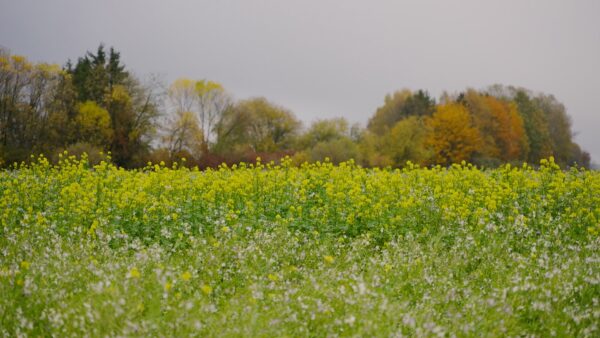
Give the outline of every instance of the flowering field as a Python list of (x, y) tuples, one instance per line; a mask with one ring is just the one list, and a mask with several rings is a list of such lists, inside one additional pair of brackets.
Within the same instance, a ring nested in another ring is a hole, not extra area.
[(411, 166), (402, 170), (364, 169), (350, 163), (306, 165), (300, 168), (287, 165), (252, 165), (201, 171), (156, 165), (129, 172), (104, 163), (92, 168), (84, 161), (65, 158), (55, 167), (42, 158), (35, 164), (0, 172), (0, 336), (48, 335), (57, 336), (317, 336), (517, 336), (600, 336), (600, 173), (582, 170), (561, 171), (552, 161), (543, 161), (539, 170), (527, 167), (480, 170), (466, 164), (443, 168), (424, 169)]

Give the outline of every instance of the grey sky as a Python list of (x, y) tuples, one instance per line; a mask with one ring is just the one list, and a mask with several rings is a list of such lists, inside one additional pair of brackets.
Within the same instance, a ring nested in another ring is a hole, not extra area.
[(573, 119), (573, 129), (578, 133), (576, 140), (600, 162), (600, 113), (597, 108), (600, 90), (600, 1), (536, 1), (516, 0), (488, 1), (476, 0), (468, 1), (282, 0), (216, 0), (210, 1), (120, 0), (102, 1), (80, 0), (43, 1), (21, 0), (0, 0), (0, 44), (35, 61), (45, 61), (63, 64), (68, 58), (75, 59), (102, 42), (120, 51), (125, 64), (139, 74), (160, 73), (169, 82), (179, 77), (204, 78), (222, 82), (237, 99), (260, 95), (289, 108), (307, 123), (317, 118), (343, 116), (352, 121), (365, 122), (382, 102), (384, 95), (398, 89), (426, 89), (436, 97), (444, 90), (455, 92), (467, 87), (482, 88), (495, 83), (518, 86), (553, 94), (564, 103)]

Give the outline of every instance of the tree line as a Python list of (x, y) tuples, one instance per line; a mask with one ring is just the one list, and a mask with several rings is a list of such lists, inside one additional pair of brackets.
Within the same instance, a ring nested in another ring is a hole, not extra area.
[(538, 163), (540, 159), (553, 156), (560, 165), (590, 166), (590, 155), (574, 143), (570, 119), (564, 106), (555, 97), (521, 88), (494, 85), (484, 90), (468, 89), (455, 95), (443, 94), (437, 101), (425, 91), (402, 90), (386, 96), (382, 105), (377, 108), (365, 127), (349, 123), (344, 117), (314, 121), (306, 128), (291, 111), (260, 97), (236, 101), (220, 83), (208, 80), (179, 79), (166, 88), (153, 79), (142, 81), (125, 68), (117, 51), (100, 45), (95, 52), (88, 52), (74, 63), (68, 61), (63, 67), (45, 63), (32, 63), (22, 56), (12, 55), (7, 49), (0, 49), (0, 165), (7, 166), (15, 162), (27, 161), (32, 154), (44, 154), (54, 159), (65, 150), (72, 155), (87, 153), (91, 161), (100, 161), (109, 153), (114, 164), (127, 168), (143, 167), (148, 162), (170, 164), (175, 161), (203, 168), (217, 166), (222, 163), (252, 162), (258, 157), (268, 160), (276, 160), (289, 155), (295, 163), (327, 160), (337, 163), (351, 159), (364, 166), (384, 166), (401, 167), (408, 161), (423, 165), (444, 165), (464, 161), (484, 166), (495, 166), (505, 163)]

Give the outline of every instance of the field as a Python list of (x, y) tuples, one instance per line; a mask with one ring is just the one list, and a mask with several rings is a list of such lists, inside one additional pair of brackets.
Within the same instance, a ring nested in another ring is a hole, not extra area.
[(560, 170), (551, 159), (542, 161), (540, 168), (505, 166), (499, 169), (481, 170), (464, 163), (447, 168), (364, 169), (347, 162), (337, 166), (325, 162), (295, 168), (285, 161), (282, 165), (258, 164), (204, 171), (150, 165), (143, 170), (127, 171), (105, 163), (95, 166), (64, 156), (56, 167), (41, 158), (34, 164), (0, 172), (0, 336), (296, 336), (539, 336), (600, 336), (600, 173), (578, 169)]

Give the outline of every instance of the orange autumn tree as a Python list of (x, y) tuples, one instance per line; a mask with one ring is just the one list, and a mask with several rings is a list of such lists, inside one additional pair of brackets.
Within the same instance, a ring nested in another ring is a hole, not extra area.
[(491, 96), (486, 96), (484, 99), (487, 104), (492, 117), (493, 129), (494, 135), (492, 135), (499, 150), (499, 158), (504, 161), (519, 160), (526, 160), (529, 149), (529, 145), (524, 127), (523, 119), (519, 114), (516, 105), (513, 103), (505, 102)]
[(432, 117), (426, 118), (426, 125), (428, 129), (428, 134), (425, 141), (426, 146), (432, 151), (432, 163), (446, 165), (471, 159), (473, 153), (479, 149), (482, 143), (482, 139), (478, 129), (473, 126), (470, 115), (466, 108), (461, 104), (452, 102), (450, 103), (438, 105), (435, 112)]
[(477, 150), (476, 160), (482, 160), (497, 159), (503, 161), (509, 161), (526, 160), (529, 150), (529, 143), (525, 129), (523, 119), (519, 113), (516, 104), (487, 94), (478, 92), (472, 89), (469, 89), (459, 97), (459, 102), (463, 103), (467, 108), (472, 117), (474, 126), (479, 130), (482, 137), (482, 146)]

